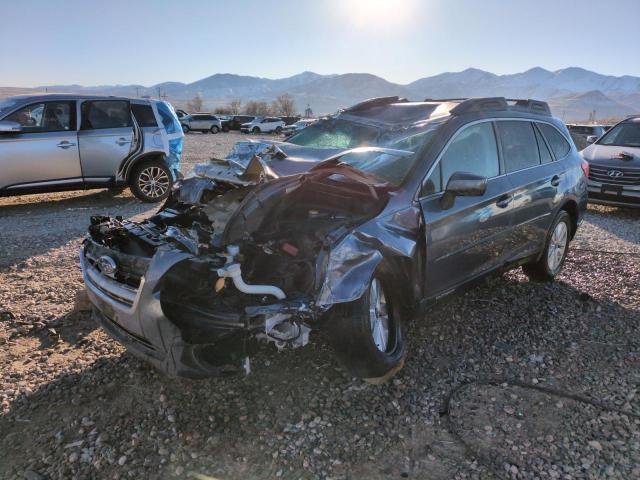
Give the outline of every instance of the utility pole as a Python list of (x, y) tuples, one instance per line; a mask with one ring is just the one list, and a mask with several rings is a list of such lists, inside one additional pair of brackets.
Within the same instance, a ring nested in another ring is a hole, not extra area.
[(136, 96), (138, 99), (140, 95), (139, 94), (139, 87), (136, 87)]
[(157, 89), (158, 95), (158, 99), (161, 100), (161, 90), (159, 86)]

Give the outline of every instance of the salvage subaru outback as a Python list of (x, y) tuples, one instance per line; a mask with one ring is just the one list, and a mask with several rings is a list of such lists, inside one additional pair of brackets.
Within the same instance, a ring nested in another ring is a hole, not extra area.
[(389, 378), (403, 366), (406, 353), (405, 326), (412, 316), (427, 312), (434, 301), (491, 272), (521, 265), (532, 280), (552, 280), (560, 271), (587, 204), (586, 163), (581, 160), (564, 124), (552, 116), (546, 103), (532, 100), (507, 101), (503, 98), (412, 102), (392, 96), (363, 102), (310, 126), (285, 142), (240, 142), (226, 159), (198, 165), (193, 176), (178, 182), (162, 209), (141, 223), (95, 215), (81, 251), (81, 264), (88, 293), (101, 326), (135, 354), (171, 375), (200, 377), (224, 373), (230, 365), (240, 372), (260, 339), (281, 348), (305, 346), (312, 332), (324, 330), (346, 368), (358, 377), (377, 384)]

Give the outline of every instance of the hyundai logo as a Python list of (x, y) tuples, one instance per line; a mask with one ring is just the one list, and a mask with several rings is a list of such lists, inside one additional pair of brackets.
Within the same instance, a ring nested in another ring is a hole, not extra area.
[(609, 170), (608, 172), (607, 170), (607, 175), (612, 178), (617, 178), (625, 176), (623, 175), (625, 174), (621, 171), (617, 170)]
[(114, 259), (106, 255), (102, 255), (97, 261), (97, 265), (101, 272), (103, 274), (107, 276), (113, 277), (116, 273), (117, 265)]

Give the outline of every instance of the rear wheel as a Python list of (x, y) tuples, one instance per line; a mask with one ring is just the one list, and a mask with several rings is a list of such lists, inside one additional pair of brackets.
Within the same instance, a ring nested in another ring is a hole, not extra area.
[(561, 211), (556, 218), (547, 237), (545, 247), (539, 260), (528, 264), (523, 265), (523, 271), (531, 280), (538, 281), (552, 281), (560, 272), (565, 262), (568, 250), (572, 223), (571, 218), (566, 211)]
[(168, 197), (173, 183), (173, 178), (171, 173), (167, 166), (161, 161), (144, 162), (134, 170), (131, 177), (130, 184), (132, 192), (137, 198), (144, 202), (151, 203), (161, 201)]
[(369, 383), (380, 384), (388, 380), (403, 367), (406, 350), (402, 329), (400, 302), (396, 300), (397, 296), (386, 280), (379, 275), (372, 279), (366, 292), (361, 298), (353, 302), (335, 306), (329, 325), (330, 338), (338, 357), (346, 368), (354, 375), (363, 379)]
[(217, 134), (219, 131), (219, 130), (218, 126), (214, 125), (210, 128), (210, 132), (213, 134)]
[(275, 132), (277, 135), (278, 133), (278, 135), (282, 133), (282, 127), (278, 126), (279, 127), (276, 127)]

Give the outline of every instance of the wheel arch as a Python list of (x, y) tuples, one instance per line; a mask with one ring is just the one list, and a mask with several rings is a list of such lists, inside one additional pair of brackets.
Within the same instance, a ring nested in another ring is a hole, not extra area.
[(567, 199), (562, 205), (558, 211), (564, 211), (568, 213), (571, 219), (571, 234), (570, 238), (573, 239), (577, 231), (578, 224), (580, 213), (579, 208), (577, 202), (571, 199)]
[(151, 161), (158, 161), (162, 163), (169, 168), (166, 161), (166, 155), (162, 152), (149, 152), (137, 158), (131, 162), (125, 167), (124, 175), (124, 181), (129, 184), (131, 177), (132, 173), (135, 169), (135, 168), (143, 163)]

